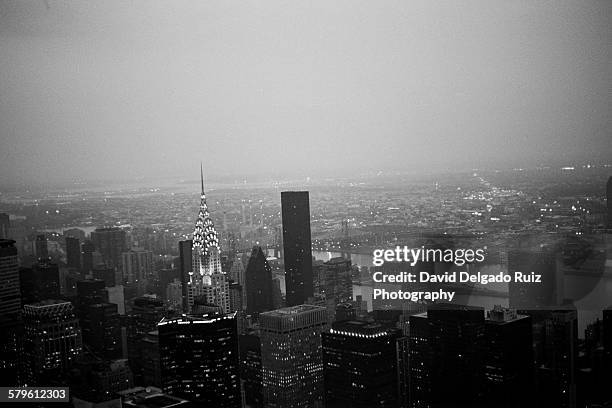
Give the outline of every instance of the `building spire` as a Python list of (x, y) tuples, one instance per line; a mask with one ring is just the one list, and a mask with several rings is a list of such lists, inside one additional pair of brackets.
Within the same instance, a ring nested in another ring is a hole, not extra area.
[(204, 188), (203, 171), (203, 165), (201, 161), (201, 194), (204, 195)]

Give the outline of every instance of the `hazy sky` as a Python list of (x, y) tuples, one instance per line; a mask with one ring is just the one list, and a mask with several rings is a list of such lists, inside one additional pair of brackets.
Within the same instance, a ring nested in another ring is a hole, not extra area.
[(380, 169), (459, 168), (493, 165), (527, 165), (539, 162), (558, 163), (580, 160), (612, 161), (612, 1), (445, 1), (212, 1), (0, 1), (0, 172), (3, 181), (104, 179), (167, 175), (196, 178), (202, 159), (209, 174), (336, 174)]

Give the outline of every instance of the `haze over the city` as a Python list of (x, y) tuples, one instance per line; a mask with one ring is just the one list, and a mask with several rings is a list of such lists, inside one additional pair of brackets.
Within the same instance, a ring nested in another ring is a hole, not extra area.
[(314, 1), (180, 2), (145, 1), (113, 2), (5, 1), (0, 1), (0, 184), (172, 176), (196, 179), (201, 159), (209, 176), (262, 174), (277, 175), (349, 174), (360, 171), (457, 169), (478, 167), (604, 162), (612, 156), (610, 116), (612, 98), (611, 39), (612, 2), (525, 1), (411, 2)]

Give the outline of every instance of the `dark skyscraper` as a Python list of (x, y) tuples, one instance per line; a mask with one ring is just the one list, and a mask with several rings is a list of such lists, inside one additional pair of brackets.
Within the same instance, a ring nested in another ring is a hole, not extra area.
[(184, 241), (179, 241), (179, 267), (180, 279), (182, 286), (182, 307), (184, 311), (188, 311), (188, 292), (189, 274), (192, 270), (192, 252), (193, 240), (186, 240)]
[(396, 340), (401, 333), (398, 329), (392, 329), (386, 328), (379, 324), (359, 321), (346, 321), (333, 324), (332, 328), (329, 333), (322, 333), (322, 340), (325, 384), (325, 404), (326, 408), (355, 407), (397, 407), (397, 391), (398, 381)]
[(77, 314), (81, 322), (83, 338), (83, 343), (89, 347), (91, 351), (99, 357), (111, 359), (121, 357), (122, 348), (120, 319), (117, 305), (109, 302), (108, 294), (103, 280), (96, 279), (94, 280), (83, 280), (77, 282)]
[(0, 239), (8, 239), (10, 223), (9, 215), (5, 213), (0, 213)]
[(410, 316), (410, 393), (411, 407), (442, 407), (469, 406), (480, 400), (483, 391), (485, 336), (484, 309), (464, 306), (460, 307), (443, 304), (437, 304), (426, 313)]
[(110, 267), (117, 267), (121, 265), (121, 254), (127, 250), (126, 234), (124, 230), (114, 227), (110, 228), (98, 228), (94, 231), (91, 232), (91, 239), (95, 247), (102, 255), (104, 262)]
[(142, 371), (138, 374), (142, 377), (138, 380), (147, 386), (162, 387), (161, 376), (161, 369), (159, 349), (159, 334), (157, 329), (146, 334), (139, 342), (139, 364)]
[(612, 307), (603, 310), (603, 323), (602, 321), (603, 329), (603, 344), (605, 357), (612, 365)]
[(82, 328), (83, 343), (89, 347), (90, 351), (94, 353), (96, 356), (108, 359), (116, 359), (121, 358), (122, 354), (121, 328), (117, 305), (112, 303), (94, 303), (79, 305), (80, 313), (80, 320)]
[(162, 320), (158, 325), (162, 381), (164, 392), (185, 398), (202, 406), (220, 408), (241, 408), (241, 398), (239, 372), (238, 343), (236, 314), (226, 315), (217, 314), (201, 315), (184, 315), (179, 318)]
[(426, 312), (409, 316), (410, 327), (410, 331), (407, 349), (410, 357), (404, 359), (409, 362), (408, 367), (408, 381), (404, 380), (401, 386), (405, 388), (407, 383), (408, 393), (403, 388), (401, 394), (403, 399), (408, 395), (409, 405), (410, 408), (425, 408), (430, 406), (431, 382), (431, 375), (430, 368), (432, 364), (431, 357), (429, 323)]
[(612, 175), (608, 180), (607, 185), (607, 189), (606, 193), (607, 197), (607, 223), (608, 229), (612, 229)]
[(576, 406), (577, 368), (578, 354), (578, 323), (576, 310), (553, 310), (544, 322), (543, 362), (538, 368), (538, 390), (540, 394), (540, 406), (547, 407), (571, 408)]
[(303, 304), (314, 294), (313, 283), (310, 219), (309, 196), (308, 191), (289, 191), (281, 193), (284, 257), (284, 261), (286, 276), (286, 300), (287, 306), (293, 306)]
[(115, 276), (115, 269), (110, 267), (105, 266), (104, 264), (99, 264), (101, 265), (94, 266), (91, 272), (94, 279), (103, 280), (106, 287), (112, 287), (116, 285)]
[(20, 271), (20, 284), (22, 304), (33, 303), (48, 299), (56, 299), (60, 297), (60, 278), (58, 265), (42, 259), (30, 268), (22, 268)]
[(70, 302), (51, 300), (47, 300), (35, 304), (25, 305), (23, 310), (25, 327), (24, 344), (24, 382), (29, 386), (44, 386), (54, 381), (61, 380), (67, 372), (78, 360), (82, 352), (81, 333), (79, 326), (79, 321)]
[(88, 279), (86, 280), (82, 280), (77, 282), (77, 308), (81, 305), (95, 303), (108, 302), (108, 294), (105, 288), (105, 281), (98, 279)]
[(486, 348), (484, 365), (485, 373), (485, 400), (487, 406), (523, 407), (528, 405), (533, 394), (533, 362), (531, 317), (517, 314), (515, 310), (496, 307), (488, 313), (485, 323), (485, 336)]
[(127, 335), (128, 357), (134, 374), (135, 384), (144, 386), (149, 385), (143, 382), (144, 378), (144, 371), (142, 351), (140, 347), (143, 339), (147, 333), (157, 330), (157, 323), (166, 315), (166, 309), (162, 300), (152, 296), (142, 296), (133, 300), (133, 306), (127, 320)]
[(82, 245), (81, 249), (82, 253), (82, 273), (85, 274), (89, 273), (93, 268), (93, 255), (95, 251), (95, 246), (90, 240), (86, 240)]
[(35, 254), (38, 260), (46, 261), (49, 257), (48, 250), (48, 244), (46, 236), (43, 234), (41, 234), (36, 236), (35, 243)]
[(76, 270), (80, 270), (81, 266), (81, 251), (79, 239), (77, 238), (67, 236), (65, 239), (66, 245), (66, 250), (67, 266), (71, 268), (75, 268)]
[(18, 361), (20, 344), (19, 340), (20, 332), (22, 327), (19, 313), (21, 304), (21, 299), (19, 281), (18, 253), (15, 247), (15, 241), (11, 240), (0, 239), (0, 330), (3, 334), (0, 337), (0, 377), (5, 381), (7, 385), (15, 386), (18, 382)]
[(260, 337), (253, 333), (239, 335), (240, 363), (241, 380), (244, 381), (245, 401), (248, 406), (259, 407), (263, 407), (262, 380), (261, 353), (261, 342)]
[(18, 313), (21, 305), (20, 296), (18, 253), (15, 245), (15, 241), (11, 240), (0, 239), (0, 316), (14, 315)]
[(246, 269), (247, 312), (249, 314), (269, 311), (274, 309), (273, 300), (272, 271), (266, 259), (266, 257), (261, 247), (254, 247)]

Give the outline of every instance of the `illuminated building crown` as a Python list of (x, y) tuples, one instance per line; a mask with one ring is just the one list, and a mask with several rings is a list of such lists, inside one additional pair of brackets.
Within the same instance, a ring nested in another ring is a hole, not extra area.
[(192, 249), (196, 255), (196, 253), (205, 257), (210, 256), (213, 251), (213, 248), (220, 252), (219, 240), (218, 235), (208, 209), (205, 192), (204, 193), (203, 170), (201, 166), (201, 198), (198, 217), (194, 228)]

